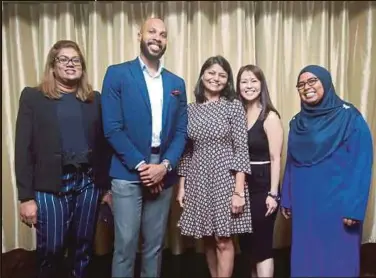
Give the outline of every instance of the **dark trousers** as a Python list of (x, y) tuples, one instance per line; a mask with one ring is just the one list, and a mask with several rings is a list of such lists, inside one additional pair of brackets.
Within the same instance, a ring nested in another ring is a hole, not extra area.
[(68, 250), (69, 260), (72, 264), (70, 273), (71, 277), (77, 277), (81, 278), (85, 277), (92, 251), (92, 244), (94, 236), (99, 194), (99, 189), (95, 187), (91, 175), (86, 172), (77, 170), (77, 171), (64, 174), (62, 193), (56, 194), (41, 192), (36, 192), (36, 200), (38, 208), (38, 212), (36, 229), (37, 235), (38, 278), (53, 277), (61, 275), (68, 239), (72, 240)]

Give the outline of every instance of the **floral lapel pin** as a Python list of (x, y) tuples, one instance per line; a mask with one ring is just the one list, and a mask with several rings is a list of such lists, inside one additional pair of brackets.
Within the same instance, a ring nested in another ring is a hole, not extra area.
[(171, 93), (172, 96), (177, 96), (181, 94), (182, 93), (178, 90), (173, 90)]

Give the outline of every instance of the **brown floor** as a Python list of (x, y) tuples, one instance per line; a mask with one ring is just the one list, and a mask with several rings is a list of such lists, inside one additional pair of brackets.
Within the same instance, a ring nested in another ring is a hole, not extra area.
[[(163, 254), (162, 273), (162, 278), (173, 277), (175, 278), (180, 277), (209, 277), (209, 275), (203, 255), (188, 251), (182, 255), (174, 256), (166, 249)], [(18, 249), (2, 254), (2, 260), (1, 264), (2, 278), (36, 278), (35, 265), (35, 252), (31, 251), (26, 251), (22, 249)], [(376, 277), (376, 244), (364, 244), (361, 250), (361, 276)], [(110, 276), (111, 255), (94, 257), (90, 267), (90, 278), (95, 277), (106, 278)], [(289, 277), (289, 249), (281, 249), (275, 251), (275, 277)], [(243, 262), (241, 257), (238, 255), (235, 261), (234, 273), (233, 277), (250, 277), (247, 271), (247, 265)]]

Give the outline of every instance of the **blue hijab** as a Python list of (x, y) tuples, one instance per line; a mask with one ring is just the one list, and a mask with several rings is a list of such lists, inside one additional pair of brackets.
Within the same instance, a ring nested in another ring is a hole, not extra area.
[(301, 101), (301, 110), (290, 122), (290, 128), (288, 144), (289, 153), (294, 163), (299, 166), (307, 166), (316, 164), (331, 155), (353, 132), (356, 118), (360, 113), (353, 105), (344, 101), (337, 96), (332, 81), (331, 75), (325, 68), (315, 65), (309, 65), (302, 70), (299, 75), (298, 80), (302, 73), (309, 72), (315, 75), (322, 83), (324, 90), (324, 94), (322, 99), (319, 104), (313, 105), (308, 105)]

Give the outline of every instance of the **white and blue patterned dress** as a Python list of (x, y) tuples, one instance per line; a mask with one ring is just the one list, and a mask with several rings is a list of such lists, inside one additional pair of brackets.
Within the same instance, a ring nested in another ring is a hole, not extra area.
[[(178, 174), (185, 177), (185, 185), (184, 208), (178, 224), (182, 235), (191, 236), (198, 238), (205, 236), (212, 236), (229, 237), (234, 234), (251, 233), (252, 229), (250, 203), (247, 197), (243, 212), (239, 214), (232, 214), (231, 209), (233, 192), (235, 188), (235, 173), (239, 171), (251, 174), (247, 140), (247, 127), (244, 107), (239, 100), (229, 101), (222, 98), (217, 101), (202, 103), (192, 103), (188, 105), (188, 124), (187, 131), (189, 140), (186, 149), (178, 166)], [(249, 196), (247, 187), (245, 183), (245, 195)]]

